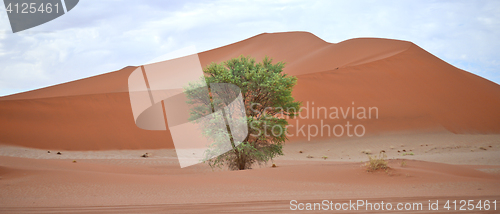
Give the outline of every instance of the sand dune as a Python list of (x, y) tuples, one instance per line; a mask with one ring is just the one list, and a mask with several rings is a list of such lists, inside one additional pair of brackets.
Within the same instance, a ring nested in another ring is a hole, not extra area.
[[(328, 43), (310, 33), (302, 32), (263, 34), (229, 45), (198, 54), (202, 66), (244, 55), (250, 55), (260, 60), (266, 55), (287, 63), (285, 72), (298, 78), (298, 83), (293, 93), (295, 98), (308, 106), (308, 117), (290, 120), (290, 124), (309, 126), (362, 125), (366, 130), (364, 137), (332, 136), (297, 136), (298, 132), (292, 127), (292, 142), (284, 147), (285, 155), (273, 160), (278, 167), (265, 166), (243, 171), (213, 170), (203, 163), (180, 169), (169, 131), (149, 131), (140, 129), (135, 124), (128, 92), (128, 76), (138, 67), (127, 67), (114, 72), (23, 93), (0, 97), (0, 145), (0, 199), (0, 213), (63, 213), (77, 211), (81, 213), (202, 213), (290, 212), (290, 199), (305, 203), (321, 203), (323, 199), (346, 204), (350, 200), (369, 200), (375, 203), (382, 201), (394, 203), (422, 203), (424, 212), (428, 209), (428, 200), (439, 200), (442, 208), (446, 200), (499, 200), (500, 104), (500, 86), (487, 80), (452, 66), (410, 42), (386, 39), (365, 38), (353, 39), (337, 43)], [(368, 159), (360, 150), (377, 152), (384, 149), (389, 159), (389, 169), (368, 173), (362, 162)], [(359, 108), (376, 107), (378, 117), (359, 118)], [(331, 106), (341, 110), (340, 118), (331, 118)], [(148, 158), (140, 157), (145, 151), (153, 154)], [(407, 213), (412, 211), (391, 210), (395, 213)], [(322, 107), (326, 107), (328, 112), (318, 111)]]
[[(343, 125), (348, 121), (352, 124), (363, 124), (366, 130), (366, 135), (374, 135), (398, 132), (430, 132), (481, 133), (500, 133), (500, 85), (454, 67), (436, 57), (410, 42), (386, 39), (364, 38), (352, 39), (337, 43), (328, 43), (310, 33), (302, 32), (262, 34), (230, 45), (199, 53), (202, 67), (212, 62), (219, 62), (241, 55), (251, 55), (259, 60), (267, 55), (278, 61), (288, 62), (284, 72), (298, 77), (298, 84), (293, 92), (296, 99), (317, 107), (377, 107), (379, 111), (379, 119), (324, 119), (323, 123), (332, 126), (339, 124)], [(28, 92), (8, 96), (0, 97), (0, 143), (35, 148), (75, 150), (138, 149), (173, 148), (169, 131), (146, 131), (135, 127), (127, 91), (127, 76), (137, 67), (127, 67), (118, 71)], [(317, 117), (299, 120), (302, 125), (312, 124), (320, 126), (321, 120)], [(291, 140), (302, 140), (305, 136), (293, 136)], [(291, 125), (298, 121), (290, 120)]]

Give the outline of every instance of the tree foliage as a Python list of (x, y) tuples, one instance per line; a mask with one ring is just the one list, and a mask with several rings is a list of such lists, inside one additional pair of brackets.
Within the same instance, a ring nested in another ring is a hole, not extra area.
[[(211, 148), (206, 151), (206, 157), (204, 161), (212, 167), (221, 167), (225, 166), (232, 170), (238, 170), (249, 169), (255, 163), (264, 164), (273, 158), (283, 154), (282, 147), (287, 138), (287, 119), (296, 116), (300, 107), (301, 103), (295, 101), (292, 95), (292, 90), (298, 79), (283, 73), (285, 62), (272, 63), (272, 59), (265, 57), (262, 62), (256, 63), (255, 58), (241, 56), (221, 63), (212, 63), (203, 69), (205, 76), (203, 80), (208, 85), (215, 83), (229, 83), (238, 87), (241, 91), (245, 112), (244, 118), (248, 126), (248, 135), (240, 142), (234, 142), (233, 136), (226, 121), (226, 128), (229, 132), (229, 136), (214, 135), (216, 121), (206, 121), (205, 132), (213, 138), (214, 143)], [(203, 95), (206, 91), (192, 89), (200, 86), (200, 84), (192, 83), (186, 90), (189, 104), (194, 104), (190, 112), (193, 119), (209, 114), (211, 110), (217, 109), (217, 104), (214, 100), (215, 93), (211, 90), (207, 99)], [(231, 141), (232, 148), (223, 154), (215, 157), (211, 155), (217, 152), (218, 142), (228, 137)], [(202, 105), (210, 105), (212, 109), (206, 109)]]

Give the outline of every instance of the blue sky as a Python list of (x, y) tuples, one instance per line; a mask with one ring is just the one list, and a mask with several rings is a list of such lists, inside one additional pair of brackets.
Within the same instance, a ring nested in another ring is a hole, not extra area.
[(113, 71), (129, 65), (140, 65), (152, 59), (175, 50), (194, 45), (198, 51), (208, 50), (239, 41), (264, 32), (303, 31), (311, 32), (326, 41), (336, 43), (350, 38), (367, 37), (389, 38), (411, 41), (450, 64), (500, 84), (500, 1), (314, 1), (185, 1), (145, 0), (138, 1), (100, 0), (80, 0), (79, 4), (67, 14), (48, 23), (17, 33), (13, 35), (5, 10), (0, 12), (0, 96), (31, 90)]

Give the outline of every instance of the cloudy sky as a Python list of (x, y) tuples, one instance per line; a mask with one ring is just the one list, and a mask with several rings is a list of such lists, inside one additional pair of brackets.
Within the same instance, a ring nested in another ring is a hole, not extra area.
[(239, 41), (264, 32), (308, 31), (328, 42), (337, 43), (347, 39), (359, 37), (373, 37), (397, 39), (411, 41), (454, 66), (466, 70), (500, 84), (500, 1), (379, 1), (202, 1), (130, 0), (126, 1), (112, 0), (80, 0), (79, 4), (67, 14), (43, 25), (13, 34), (5, 10), (0, 12), (0, 96), (31, 90), (113, 71), (129, 65), (139, 65), (159, 56), (175, 50), (194, 45), (198, 51), (204, 51)]

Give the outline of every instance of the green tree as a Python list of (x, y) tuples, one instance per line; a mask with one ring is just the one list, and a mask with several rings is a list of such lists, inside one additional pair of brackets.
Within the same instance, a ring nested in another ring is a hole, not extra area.
[[(283, 154), (282, 147), (287, 138), (287, 119), (296, 116), (300, 107), (301, 103), (295, 101), (292, 95), (292, 90), (298, 79), (283, 73), (285, 62), (272, 63), (272, 59), (265, 57), (262, 62), (256, 63), (254, 58), (241, 56), (218, 64), (212, 63), (203, 69), (205, 76), (201, 79), (209, 86), (214, 83), (230, 83), (240, 88), (241, 93), (245, 111), (243, 118), (247, 123), (248, 133), (242, 142), (236, 142), (226, 120), (224, 129), (228, 130), (230, 136), (225, 136), (216, 130), (221, 120), (206, 120), (204, 127), (206, 135), (213, 138), (214, 143), (206, 152), (206, 158), (204, 162), (208, 163), (212, 168), (226, 166), (231, 170), (239, 170), (250, 169), (253, 163), (264, 164), (273, 158)], [(204, 83), (191, 83), (185, 90), (189, 103), (193, 105), (190, 113), (193, 120), (209, 114), (220, 104), (215, 101), (216, 94), (212, 86), (208, 90), (198, 90)], [(231, 148), (225, 150), (224, 154), (212, 157), (220, 151), (219, 143), (228, 137), (231, 142)], [(234, 90), (227, 90), (226, 93), (234, 93)], [(207, 109), (205, 105), (210, 105), (213, 109)], [(209, 96), (202, 96), (208, 92)]]

